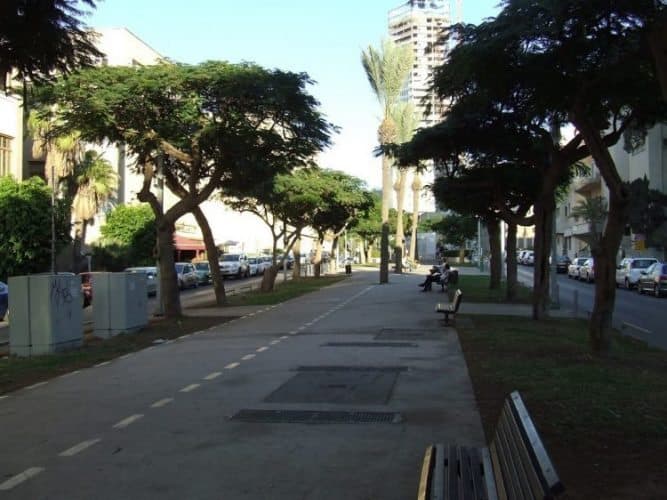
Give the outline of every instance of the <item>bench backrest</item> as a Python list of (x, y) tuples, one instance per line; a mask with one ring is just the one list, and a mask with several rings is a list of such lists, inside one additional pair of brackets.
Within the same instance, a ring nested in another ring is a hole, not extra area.
[(489, 448), (494, 472), (497, 491), (499, 499), (550, 499), (564, 490), (563, 486), (518, 392), (514, 390), (506, 400), (497, 425), (492, 443)]
[(453, 312), (457, 314), (462, 298), (462, 292), (459, 288), (457, 290), (454, 297), (453, 308)]

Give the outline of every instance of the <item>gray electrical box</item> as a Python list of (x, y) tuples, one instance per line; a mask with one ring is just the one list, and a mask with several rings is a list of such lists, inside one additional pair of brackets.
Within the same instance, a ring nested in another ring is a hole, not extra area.
[(108, 273), (100, 272), (92, 274), (92, 296), (94, 336), (108, 338), (118, 334), (136, 332), (148, 324), (146, 273)]
[(10, 326), (10, 353), (20, 356), (28, 356), (48, 354), (81, 346), (83, 342), (81, 279), (78, 275), (61, 274), (49, 275), (14, 276), (9, 278), (11, 319)]

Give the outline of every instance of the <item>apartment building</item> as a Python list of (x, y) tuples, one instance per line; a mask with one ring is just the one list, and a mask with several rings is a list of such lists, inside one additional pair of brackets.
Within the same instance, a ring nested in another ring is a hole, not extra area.
[[(571, 217), (572, 209), (587, 198), (601, 197), (608, 200), (609, 192), (594, 162), (589, 159), (590, 171), (588, 175), (576, 178), (572, 184), (565, 199), (560, 203), (557, 209), (556, 232), (556, 241), (558, 252), (572, 257), (590, 255), (590, 249), (586, 240), (591, 230), (589, 222)], [(623, 139), (609, 149), (621, 179), (628, 182), (645, 177), (649, 182), (649, 187), (667, 194), (667, 124), (658, 124), (649, 131), (643, 144), (632, 152), (625, 151)], [(623, 237), (618, 257), (629, 256), (648, 256), (664, 258), (662, 249), (646, 247), (640, 243), (643, 236), (629, 232)]]
[(0, 176), (5, 176), (10, 175), (18, 179), (24, 178), (23, 171), (23, 110), (21, 101), (19, 97), (13, 95), (0, 92)]

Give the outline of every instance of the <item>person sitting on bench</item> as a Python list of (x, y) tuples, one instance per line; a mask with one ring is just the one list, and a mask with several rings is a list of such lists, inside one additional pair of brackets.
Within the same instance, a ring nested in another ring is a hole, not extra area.
[(446, 284), (448, 280), (450, 269), (449, 263), (445, 263), (444, 266), (433, 266), (430, 271), (430, 274), (426, 276), (424, 282), (418, 285), (422, 287), (424, 292), (432, 290), (432, 284), (433, 282)]

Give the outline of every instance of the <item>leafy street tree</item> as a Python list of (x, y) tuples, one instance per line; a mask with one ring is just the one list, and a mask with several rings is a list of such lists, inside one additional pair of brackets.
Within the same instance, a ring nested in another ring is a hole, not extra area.
[[(615, 296), (615, 258), (625, 224), (628, 196), (608, 150), (628, 130), (643, 131), (665, 116), (665, 106), (661, 98), (653, 63), (646, 45), (646, 28), (666, 8), (662, 2), (620, 0), (616, 2), (573, 0), (554, 2), (547, 0), (504, 0), (499, 16), (478, 26), (459, 26), (456, 34), (461, 43), (451, 52), (449, 62), (442, 67), (436, 79), (436, 85), (441, 97), (477, 104), (501, 130), (510, 128), (528, 138), (525, 144), (510, 142), (507, 146), (514, 147), (520, 163), (531, 164), (540, 170), (540, 184), (534, 207), (536, 228), (534, 293), (538, 299), (534, 305), (534, 318), (545, 316), (549, 281), (548, 262), (557, 187), (576, 163), (591, 154), (609, 189), (609, 217), (596, 258), (596, 297), (589, 330), (591, 346), (595, 352), (603, 353), (609, 350), (612, 314)], [(564, 144), (558, 132), (566, 124), (574, 124), (577, 133)]]
[(362, 243), (363, 251), (363, 263), (369, 262), (372, 248), (374, 248), (382, 233), (381, 202), (381, 196), (375, 192), (370, 193), (372, 201), (372, 205), (365, 215), (359, 217), (355, 225), (351, 228), (351, 232), (359, 237)]
[[(363, 181), (341, 172), (316, 168), (297, 170), (290, 174), (283, 174), (258, 185), (252, 195), (232, 197), (225, 199), (225, 203), (238, 210), (249, 212), (254, 214), (264, 221), (272, 233), (274, 262), (272, 268), (265, 272), (262, 283), (262, 291), (269, 291), (273, 289), (276, 275), (282, 264), (282, 260), (300, 238), (304, 229), (308, 227), (314, 229), (318, 235), (318, 242), (322, 241), (327, 230), (337, 235), (369, 209), (372, 202), (370, 194), (363, 190)], [(279, 259), (277, 250), (281, 241), (283, 245), (283, 253)]]
[[(19, 183), (11, 177), (0, 177), (0, 249), (0, 279), (4, 281), (10, 276), (14, 276), (48, 271), (50, 265), (51, 221), (52, 210), (50, 190), (42, 180), (36, 177)], [(70, 240), (69, 234), (70, 226), (67, 207), (64, 202), (60, 201), (56, 204), (56, 250), (62, 249)]]
[[(382, 108), (382, 120), (378, 132), (378, 138), (381, 146), (397, 142), (397, 129), (392, 113), (397, 103), (400, 92), (411, 70), (413, 57), (412, 52), (412, 47), (405, 45), (398, 46), (389, 40), (384, 40), (379, 50), (369, 45), (368, 50), (362, 52), (362, 64), (372, 89)], [(383, 154), (382, 161), (382, 214), (383, 232), (381, 250), (380, 283), (388, 283), (388, 262), (389, 258), (388, 241), (389, 228), (388, 223), (391, 202), (392, 180), (392, 160), (387, 154)]]
[(465, 255), (465, 243), (470, 240), (475, 238), (477, 234), (477, 220), (474, 216), (468, 215), (462, 215), (455, 213), (451, 213), (434, 222), (431, 226), (432, 230), (443, 236), (446, 243), (459, 248), (459, 262), (463, 264)]
[(120, 205), (114, 208), (106, 217), (106, 222), (100, 229), (102, 237), (101, 243), (103, 247), (115, 247), (120, 251), (122, 263), (119, 267), (126, 267), (130, 265), (154, 265), (155, 261), (156, 229), (155, 216), (151, 208), (147, 203), (136, 205)]
[(635, 235), (644, 235), (646, 245), (663, 249), (663, 253), (667, 248), (667, 195), (657, 190), (649, 188), (649, 181), (645, 178), (640, 179), (635, 179), (629, 186), (630, 197), (629, 214), (629, 225)]
[(95, 8), (96, 0), (3, 0), (0, 4), (0, 90), (8, 91), (8, 79), (14, 71), (21, 81), (40, 82), (52, 79), (54, 74), (67, 74), (77, 68), (91, 65), (103, 55), (95, 48), (93, 35), (80, 20), (88, 12), (80, 8), (79, 4), (84, 4), (91, 8)]
[[(163, 295), (165, 315), (171, 317), (181, 314), (174, 263), (173, 235), (176, 221), (188, 212), (194, 212), (204, 235), (218, 303), (225, 301), (224, 287), (219, 272), (217, 251), (207, 222), (198, 206), (217, 190), (252, 188), (263, 180), (290, 169), (310, 164), (312, 156), (329, 145), (332, 127), (317, 110), (318, 103), (305, 89), (312, 82), (307, 75), (266, 69), (250, 63), (238, 64), (212, 61), (196, 65), (160, 65), (138, 68), (102, 67), (85, 70), (61, 80), (44, 92), (47, 103), (58, 103), (55, 122), (63, 124), (59, 131), (78, 130), (82, 139), (94, 142), (106, 141), (124, 144), (128, 152), (136, 158), (134, 169), (144, 180), (137, 199), (150, 205), (156, 218), (161, 287)], [(180, 199), (177, 203), (165, 210), (152, 188), (156, 181), (162, 179), (166, 187)]]

